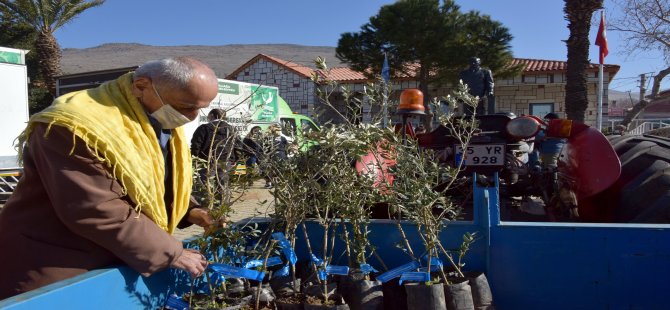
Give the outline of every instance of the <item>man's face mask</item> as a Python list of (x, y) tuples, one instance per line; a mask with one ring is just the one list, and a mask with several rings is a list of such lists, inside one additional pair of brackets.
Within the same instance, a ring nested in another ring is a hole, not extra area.
[(157, 91), (155, 87), (152, 82), (152, 87), (161, 102), (162, 106), (157, 110), (151, 114), (161, 125), (163, 129), (173, 129), (181, 126), (191, 121), (185, 116), (179, 112), (170, 105), (165, 103), (162, 98)]

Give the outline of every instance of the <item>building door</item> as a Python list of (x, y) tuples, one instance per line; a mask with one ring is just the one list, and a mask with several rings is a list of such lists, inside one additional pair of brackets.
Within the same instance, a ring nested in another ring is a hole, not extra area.
[(536, 116), (540, 118), (543, 118), (546, 114), (555, 112), (554, 111), (554, 104), (552, 103), (531, 103), (530, 106), (530, 111), (529, 109), (530, 114)]

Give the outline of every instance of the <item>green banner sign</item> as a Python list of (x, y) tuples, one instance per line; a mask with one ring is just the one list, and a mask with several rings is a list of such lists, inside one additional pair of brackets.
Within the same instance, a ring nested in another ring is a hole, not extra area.
[(224, 94), (239, 95), (240, 92), (238, 83), (236, 84), (224, 82), (219, 81), (218, 85), (219, 89), (219, 93)]
[(256, 111), (254, 118), (258, 121), (274, 121), (277, 119), (278, 111), (278, 93), (276, 88), (270, 88), (259, 86), (252, 86), (251, 89), (252, 93), (251, 100), (251, 110)]
[(16, 53), (7, 51), (0, 51), (0, 62), (4, 63), (19, 64), (23, 64), (22, 62), (22, 58), (20, 53)]

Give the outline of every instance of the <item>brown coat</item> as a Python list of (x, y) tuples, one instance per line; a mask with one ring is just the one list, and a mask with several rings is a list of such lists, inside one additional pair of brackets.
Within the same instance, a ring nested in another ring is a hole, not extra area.
[(14, 193), (7, 202), (0, 214), (0, 300), (5, 298), (83, 273), (96, 268), (125, 263), (141, 274), (147, 276), (169, 266), (183, 251), (182, 243), (161, 229), (145, 215), (137, 213), (122, 192), (121, 186), (110, 174), (107, 167), (93, 157), (82, 140), (76, 138), (74, 152), (70, 154), (73, 144), (73, 134), (63, 127), (53, 126), (45, 139), (46, 125), (40, 124), (35, 127), (24, 155), (24, 173)]

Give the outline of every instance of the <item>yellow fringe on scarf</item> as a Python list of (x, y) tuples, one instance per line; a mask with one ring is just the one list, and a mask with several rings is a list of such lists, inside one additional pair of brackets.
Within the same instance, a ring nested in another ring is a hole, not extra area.
[(182, 128), (173, 129), (170, 141), (170, 148), (172, 156), (173, 185), (174, 201), (169, 224), (164, 199), (165, 190), (164, 186), (165, 164), (158, 140), (142, 105), (132, 94), (132, 73), (128, 73), (117, 79), (103, 84), (97, 88), (70, 93), (56, 99), (51, 106), (30, 118), (27, 128), (19, 137), (19, 150), (21, 152), (36, 122), (65, 127), (82, 140), (96, 157), (110, 167), (113, 177), (123, 186), (124, 191), (135, 204), (135, 209), (149, 217), (161, 228), (171, 233), (187, 211), (192, 183), (191, 156)]

